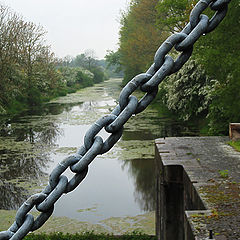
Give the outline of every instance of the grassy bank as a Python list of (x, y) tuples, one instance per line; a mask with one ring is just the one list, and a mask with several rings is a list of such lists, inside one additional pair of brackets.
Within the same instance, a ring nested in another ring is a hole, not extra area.
[(85, 84), (85, 85), (77, 83), (71, 86), (63, 86), (47, 92), (43, 93), (36, 91), (32, 94), (31, 100), (30, 103), (26, 97), (19, 97), (10, 102), (4, 109), (4, 110), (0, 111), (0, 116), (3, 115), (16, 115), (22, 112), (38, 108), (38, 109), (44, 107), (44, 103), (46, 103), (53, 99), (57, 98), (58, 97), (65, 96), (68, 94), (74, 93), (81, 89), (92, 86), (95, 84), (93, 83)]
[(233, 147), (236, 151), (240, 152), (240, 141), (229, 141), (228, 144)]
[(61, 233), (43, 234), (30, 234), (23, 239), (26, 240), (118, 240), (116, 239), (123, 240), (152, 240), (156, 239), (156, 237), (134, 232), (128, 235), (124, 235), (120, 236), (105, 234), (96, 234), (93, 232), (85, 232), (87, 233), (77, 234), (65, 234)]

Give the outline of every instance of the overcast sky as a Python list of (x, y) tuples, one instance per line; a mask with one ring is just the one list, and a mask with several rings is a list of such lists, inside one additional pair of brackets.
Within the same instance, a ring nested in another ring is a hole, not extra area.
[(120, 10), (125, 10), (129, 1), (130, 0), (0, 0), (0, 2), (12, 8), (16, 12), (23, 16), (26, 21), (31, 21), (44, 27), (47, 32), (46, 38), (47, 44), (51, 46), (52, 51), (59, 57), (63, 57), (67, 55), (76, 56), (77, 54), (84, 53), (85, 50), (90, 49), (94, 50), (98, 59), (102, 59), (106, 54), (106, 50), (117, 50), (119, 28)]

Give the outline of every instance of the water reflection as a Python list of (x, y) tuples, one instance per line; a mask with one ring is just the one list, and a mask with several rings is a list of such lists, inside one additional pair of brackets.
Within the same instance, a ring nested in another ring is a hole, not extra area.
[(185, 125), (181, 122), (177, 122), (159, 115), (157, 110), (149, 106), (146, 110), (128, 121), (122, 136), (122, 144), (123, 149), (121, 153), (122, 167), (128, 170), (128, 174), (132, 177), (135, 187), (134, 196), (137, 203), (142, 211), (151, 211), (155, 210), (155, 176), (154, 153), (154, 139), (158, 138), (180, 136), (195, 136), (199, 134), (197, 129), (193, 126)]
[(18, 207), (25, 201), (27, 196), (28, 196), (28, 191), (21, 187), (18, 187), (14, 184), (7, 182), (3, 181), (3, 183), (0, 179), (0, 189), (1, 193), (0, 204), (0, 209), (4, 209), (8, 210), (20, 208)]
[(128, 173), (132, 176), (134, 180), (135, 190), (134, 194), (135, 200), (139, 205), (141, 210), (146, 212), (155, 210), (155, 173), (154, 160), (152, 159), (137, 159), (129, 161), (124, 161), (123, 165), (123, 169), (127, 167), (128, 171)]
[(24, 117), (20, 117), (11, 122), (7, 121), (1, 123), (0, 138), (0, 195), (1, 193), (0, 202), (0, 209), (15, 209), (19, 207), (26, 198), (29, 195), (34, 192), (46, 183), (46, 177), (45, 170), (48, 166), (49, 160), (50, 162), (49, 148), (54, 146), (56, 139), (61, 133), (56, 122), (42, 121), (42, 117), (26, 116)]

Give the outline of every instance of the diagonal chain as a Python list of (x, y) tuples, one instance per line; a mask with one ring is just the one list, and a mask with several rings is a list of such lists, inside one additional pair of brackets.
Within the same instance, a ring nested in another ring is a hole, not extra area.
[[(35, 231), (43, 225), (53, 213), (55, 202), (64, 194), (73, 191), (81, 182), (86, 177), (88, 170), (88, 166), (94, 159), (97, 155), (105, 153), (110, 150), (121, 137), (124, 125), (132, 115), (142, 112), (153, 100), (157, 94), (159, 85), (165, 77), (178, 71), (188, 60), (192, 53), (194, 44), (201, 36), (214, 30), (223, 19), (227, 13), (228, 5), (231, 0), (200, 0), (192, 10), (190, 16), (190, 21), (180, 33), (176, 33), (167, 38), (157, 50), (154, 58), (154, 62), (150, 68), (144, 73), (135, 76), (122, 90), (119, 97), (119, 103), (110, 114), (99, 119), (92, 125), (85, 135), (84, 139), (84, 143), (74, 155), (68, 157), (57, 165), (50, 175), (47, 187), (40, 193), (30, 196), (17, 211), (15, 221), (7, 231), (0, 232), (0, 240), (21, 240), (30, 232)], [(171, 56), (167, 55), (173, 47), (177, 50), (181, 52), (175, 61)], [(139, 100), (131, 94), (139, 88), (146, 94)], [(202, 13), (209, 6), (215, 13), (211, 19)], [(97, 134), (104, 128), (110, 135), (105, 141)], [(66, 176), (62, 175), (69, 167), (74, 174), (70, 182)], [(40, 213), (36, 219), (29, 213), (34, 206)]]

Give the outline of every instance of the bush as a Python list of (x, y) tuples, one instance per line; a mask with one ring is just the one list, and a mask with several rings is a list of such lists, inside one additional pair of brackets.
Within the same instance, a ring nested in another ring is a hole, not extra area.
[(169, 110), (174, 111), (178, 115), (180, 119), (186, 121), (194, 118), (198, 116), (204, 117), (207, 115), (209, 106), (212, 100), (212, 96), (216, 83), (216, 81), (208, 77), (203, 69), (195, 61), (191, 60), (184, 65), (177, 73), (170, 76), (161, 86), (163, 89), (161, 91), (166, 93), (163, 99)]
[(100, 69), (102, 68), (96, 67), (92, 68), (91, 67), (91, 71), (94, 75), (93, 79), (94, 83), (99, 83), (103, 81), (104, 81), (105, 77), (104, 72)]

